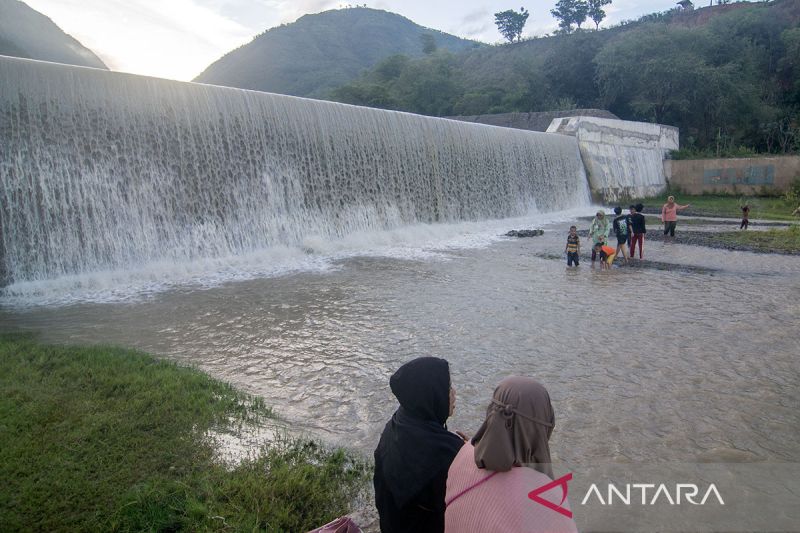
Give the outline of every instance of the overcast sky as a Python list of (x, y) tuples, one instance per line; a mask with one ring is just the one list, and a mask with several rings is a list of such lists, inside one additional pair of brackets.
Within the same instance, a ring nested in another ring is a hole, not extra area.
[[(49, 17), (66, 32), (96, 53), (111, 69), (179, 80), (190, 80), (211, 63), (229, 51), (250, 41), (252, 37), (269, 28), (294, 21), (302, 15), (345, 6), (347, 2), (323, 0), (24, 0), (27, 4)], [(476, 0), (361, 0), (356, 3), (401, 14), (418, 24), (462, 37), (493, 43), (502, 39), (495, 27), (493, 13), (523, 6), (531, 12), (523, 36), (541, 36), (553, 31), (558, 26), (549, 13), (557, 0), (514, 1)], [(613, 0), (612, 4), (606, 7), (607, 17), (601, 27), (637, 18), (644, 14), (667, 10), (675, 6), (675, 0)], [(706, 6), (706, 0), (696, 0), (695, 6)]]

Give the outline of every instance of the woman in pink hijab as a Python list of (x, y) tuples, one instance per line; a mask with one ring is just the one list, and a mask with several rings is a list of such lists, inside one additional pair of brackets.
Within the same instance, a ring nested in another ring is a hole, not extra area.
[[(533, 379), (522, 377), (508, 377), (499, 384), (488, 407), (486, 419), (471, 442), (463, 446), (450, 467), (447, 478), (445, 528), (446, 533), (474, 533), (503, 532), (528, 533), (539, 532), (556, 533), (577, 531), (564, 490), (567, 485), (556, 485), (537, 494), (535, 499), (529, 496), (532, 492), (554, 482), (548, 442), (554, 427), (555, 419), (549, 395), (544, 387)], [(546, 499), (551, 505), (539, 503), (536, 499)]]
[(674, 240), (677, 221), (677, 211), (690, 207), (690, 204), (680, 205), (675, 202), (674, 196), (669, 196), (666, 203), (662, 206), (662, 212), (661, 219), (664, 224), (664, 236), (666, 240), (667, 234)]

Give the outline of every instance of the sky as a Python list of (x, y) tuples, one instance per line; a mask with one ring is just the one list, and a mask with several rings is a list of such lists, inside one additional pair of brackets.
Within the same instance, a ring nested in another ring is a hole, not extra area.
[[(248, 42), (255, 36), (270, 28), (294, 21), (305, 14), (345, 7), (348, 3), (338, 0), (24, 0), (26, 4), (49, 17), (62, 29), (98, 55), (110, 69), (183, 81), (191, 80), (213, 62), (229, 51)], [(493, 12), (525, 7), (531, 13), (522, 37), (543, 36), (555, 30), (558, 25), (549, 12), (557, 0), (504, 0), (359, 0), (358, 5), (395, 12), (423, 26), (466, 38), (492, 43), (503, 41), (494, 24)], [(644, 14), (668, 10), (675, 6), (675, 0), (615, 0), (605, 8), (607, 16), (601, 27), (635, 19)], [(695, 6), (705, 6), (705, 0), (696, 0)]]

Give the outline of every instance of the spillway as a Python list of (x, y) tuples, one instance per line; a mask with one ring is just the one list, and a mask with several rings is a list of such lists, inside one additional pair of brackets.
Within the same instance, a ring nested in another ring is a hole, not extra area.
[(356, 232), (388, 230), (414, 224), (488, 220), (565, 209), (589, 202), (588, 185), (575, 138), (494, 127), (300, 98), (167, 80), (0, 56), (0, 276), (5, 284), (56, 278), (60, 276), (126, 268), (155, 261), (193, 261), (197, 259), (233, 256), (279, 245), (296, 246), (308, 234), (335, 240)]

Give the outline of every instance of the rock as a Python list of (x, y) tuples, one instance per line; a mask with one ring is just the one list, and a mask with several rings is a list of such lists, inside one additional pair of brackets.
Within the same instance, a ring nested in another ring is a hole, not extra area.
[(525, 230), (512, 230), (505, 234), (505, 236), (514, 237), (531, 237), (543, 235), (544, 230), (540, 229), (527, 229)]

